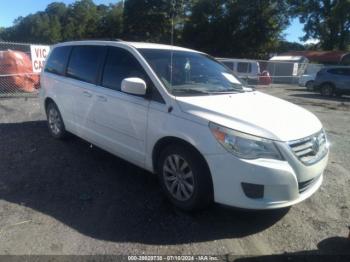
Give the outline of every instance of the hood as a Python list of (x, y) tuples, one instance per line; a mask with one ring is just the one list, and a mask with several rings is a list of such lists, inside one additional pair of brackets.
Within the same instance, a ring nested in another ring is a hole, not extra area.
[(175, 97), (182, 111), (196, 116), (226, 127), (250, 134), (266, 138), (282, 141), (290, 141), (306, 137), (319, 131), (322, 127), (322, 125), (316, 116), (302, 108), (286, 101), (260, 92), (255, 91), (251, 92), (217, 95), (181, 97)]

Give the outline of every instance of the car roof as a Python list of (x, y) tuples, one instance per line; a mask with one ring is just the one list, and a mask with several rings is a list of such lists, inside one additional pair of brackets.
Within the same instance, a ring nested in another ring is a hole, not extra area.
[(332, 69), (349, 69), (350, 67), (348, 66), (326, 66), (324, 67), (320, 70), (326, 71)]
[(127, 46), (132, 47), (138, 49), (158, 49), (165, 50), (184, 51), (202, 53), (202, 52), (195, 50), (177, 46), (161, 44), (154, 43), (138, 42), (131, 42), (119, 40), (112, 41), (100, 40), (83, 40), (81, 41), (73, 41), (60, 43), (53, 46), (54, 47), (62, 46), (79, 45), (107, 45), (112, 46), (115, 44)]

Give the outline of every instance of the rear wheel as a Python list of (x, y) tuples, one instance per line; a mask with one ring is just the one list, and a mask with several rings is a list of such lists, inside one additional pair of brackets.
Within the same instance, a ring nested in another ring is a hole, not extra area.
[(192, 210), (205, 207), (213, 201), (212, 192), (213, 191), (210, 173), (206, 164), (196, 151), (189, 147), (180, 145), (170, 145), (161, 152), (157, 169), (160, 182), (163, 190), (170, 201), (176, 206), (184, 210)]
[(314, 90), (314, 86), (313, 88), (314, 81), (308, 81), (306, 84), (306, 89), (310, 91), (313, 91)]
[(321, 87), (321, 94), (322, 96), (326, 96), (330, 97), (333, 96), (334, 92), (334, 89), (332, 85), (330, 84), (323, 84)]
[(64, 123), (58, 108), (55, 103), (51, 102), (47, 105), (46, 111), (49, 131), (52, 136), (57, 139), (62, 139), (66, 137), (67, 136), (67, 132), (65, 129)]

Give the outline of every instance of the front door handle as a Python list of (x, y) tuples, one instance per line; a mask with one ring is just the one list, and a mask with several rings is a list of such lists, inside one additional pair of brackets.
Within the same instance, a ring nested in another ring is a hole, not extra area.
[(92, 94), (86, 91), (85, 92), (84, 90), (83, 95), (90, 98), (92, 97)]
[(98, 95), (97, 97), (99, 101), (106, 102), (107, 102), (107, 98), (104, 96)]

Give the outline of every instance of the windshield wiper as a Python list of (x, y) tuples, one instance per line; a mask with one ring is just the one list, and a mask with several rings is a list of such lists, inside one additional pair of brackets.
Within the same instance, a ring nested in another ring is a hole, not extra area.
[(176, 93), (175, 92), (181, 93), (192, 94), (210, 94), (212, 93), (207, 91), (196, 89), (181, 89), (173, 88), (172, 91), (172, 92)]
[(223, 90), (219, 90), (211, 91), (208, 93), (213, 94), (222, 94), (237, 93), (241, 93), (246, 91), (242, 89), (240, 89), (236, 88), (238, 89)]

